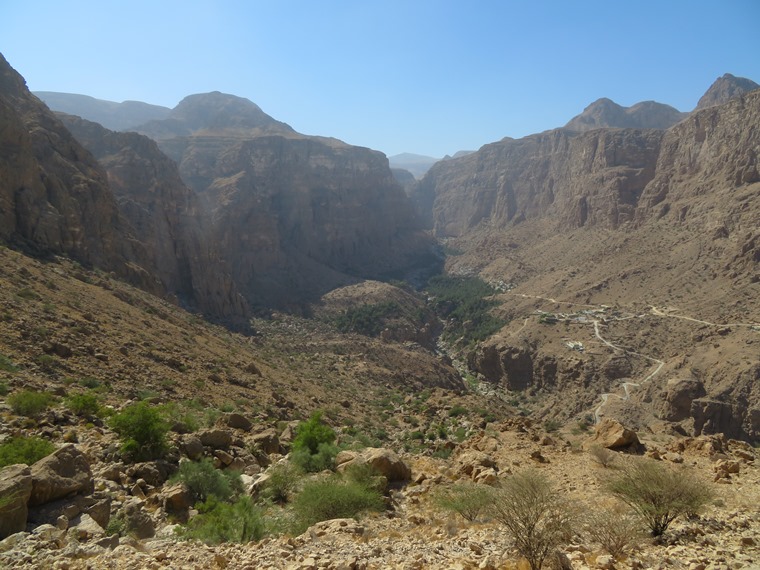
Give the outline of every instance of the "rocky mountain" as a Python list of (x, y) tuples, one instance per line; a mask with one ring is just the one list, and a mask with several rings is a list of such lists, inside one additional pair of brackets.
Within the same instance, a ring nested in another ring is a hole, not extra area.
[(185, 98), (165, 121), (154, 121), (138, 129), (157, 140), (162, 150), (177, 162), (182, 179), (194, 190), (208, 216), (209, 242), (229, 260), (235, 282), (250, 303), (261, 305), (296, 304), (358, 277), (375, 277), (402, 272), (430, 260), (431, 240), (424, 235), (403, 190), (394, 179), (384, 154), (331, 139), (302, 135), (262, 112), (259, 107), (247, 100), (217, 92)]
[(413, 174), (415, 178), (421, 178), (430, 168), (434, 164), (441, 159), (427, 156), (410, 153), (402, 153), (400, 154), (388, 157), (389, 162), (391, 167), (407, 170)]
[(168, 116), (171, 110), (169, 108), (137, 101), (125, 101), (121, 103), (98, 99), (87, 95), (42, 91), (38, 91), (33, 93), (53, 110), (82, 117), (100, 124), (108, 129), (117, 131), (126, 130), (153, 120), (164, 119)]
[[(497, 298), (508, 326), (465, 357), (474, 371), (514, 392), (545, 395), (546, 414), (594, 414), (601, 393), (610, 393), (602, 410), (642, 425), (678, 418), (679, 429), (730, 433), (733, 437), (760, 438), (760, 367), (755, 346), (760, 317), (757, 307), (760, 251), (758, 234), (760, 179), (756, 157), (760, 149), (760, 94), (758, 90), (694, 113), (669, 129), (601, 129), (580, 133), (559, 129), (515, 140), (509, 139), (487, 145), (473, 155), (436, 164), (418, 185), (413, 198), (434, 231), (458, 252), (446, 262), (449, 272), (480, 275), (506, 292)], [(620, 390), (622, 382), (645, 386), (637, 389)], [(696, 380), (700, 389), (688, 391), (689, 380)], [(685, 417), (668, 408), (687, 410)]]
[(623, 107), (606, 98), (601, 98), (585, 108), (583, 112), (569, 121), (564, 128), (572, 131), (581, 132), (602, 128), (666, 129), (680, 121), (688, 115), (670, 106), (653, 101), (640, 102), (630, 107)]
[(732, 99), (741, 95), (760, 88), (760, 85), (749, 79), (740, 77), (736, 77), (731, 74), (726, 73), (715, 81), (705, 94), (699, 99), (696, 109), (699, 110), (708, 107), (725, 103)]

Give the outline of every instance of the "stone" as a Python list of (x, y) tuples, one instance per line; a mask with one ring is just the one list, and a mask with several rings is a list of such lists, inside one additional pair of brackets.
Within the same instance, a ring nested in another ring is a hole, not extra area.
[(181, 449), (187, 456), (189, 458), (194, 461), (199, 459), (203, 456), (204, 450), (203, 444), (197, 436), (193, 435), (185, 435), (181, 441)]
[(245, 417), (238, 413), (231, 413), (224, 417), (224, 423), (229, 427), (235, 429), (240, 429), (247, 432), (251, 430), (253, 426), (252, 422)]
[(180, 483), (164, 487), (161, 493), (161, 498), (163, 507), (166, 512), (186, 519), (188, 510), (192, 505), (192, 497), (183, 484)]
[(267, 454), (271, 454), (280, 453), (280, 441), (275, 429), (268, 429), (263, 432), (256, 434), (251, 438), (254, 444), (258, 446), (260, 450)]
[(231, 445), (233, 438), (232, 434), (229, 431), (220, 429), (208, 429), (199, 432), (198, 437), (203, 445), (216, 449), (222, 449), (227, 448)]
[(615, 450), (637, 448), (641, 446), (636, 432), (624, 426), (619, 422), (610, 418), (604, 418), (596, 428), (595, 434), (583, 444), (584, 449), (589, 449), (595, 445)]
[(82, 514), (71, 522), (70, 528), (69, 532), (74, 534), (78, 540), (83, 541), (95, 538), (102, 538), (105, 534), (104, 530), (89, 514)]
[(665, 408), (662, 415), (663, 419), (674, 422), (678, 422), (690, 417), (691, 407), (693, 401), (706, 395), (705, 387), (701, 381), (691, 378), (687, 378), (679, 381), (669, 386), (665, 395)]
[(91, 469), (85, 456), (72, 444), (67, 444), (34, 464), (31, 468), (32, 480), (32, 492), (28, 502), (30, 506), (42, 504), (74, 494), (89, 494), (94, 490), (94, 484)]
[(223, 450), (214, 450), (214, 456), (219, 459), (224, 466), (228, 466), (234, 461), (234, 457), (225, 451)]
[(132, 500), (124, 504), (122, 511), (124, 518), (126, 530), (138, 539), (152, 538), (155, 534), (155, 525), (151, 517), (144, 509), (144, 502)]
[(28, 512), (27, 504), (31, 494), (33, 482), (30, 467), (23, 464), (18, 464), (5, 467), (0, 472), (0, 496), (4, 499), (0, 504), (0, 540), (9, 536), (25, 530)]

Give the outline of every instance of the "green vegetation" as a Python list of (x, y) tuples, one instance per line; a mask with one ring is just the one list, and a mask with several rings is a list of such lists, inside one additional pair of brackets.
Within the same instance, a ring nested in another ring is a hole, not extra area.
[(455, 512), (470, 522), (474, 522), (479, 516), (485, 512), (494, 499), (494, 492), (492, 488), (483, 485), (479, 485), (472, 483), (458, 483), (438, 493), (434, 497), (434, 503), (441, 509)]
[(531, 570), (540, 570), (547, 559), (565, 540), (569, 540), (572, 534), (570, 510), (543, 474), (533, 470), (527, 470), (515, 474), (504, 481), (498, 490), (490, 510), (493, 517), (503, 525), (512, 539), (517, 550), (529, 563)]
[(39, 300), (40, 296), (32, 289), (27, 287), (25, 287), (16, 292), (16, 296), (23, 299), (30, 300)]
[(266, 482), (262, 491), (262, 497), (275, 503), (287, 503), (295, 493), (302, 474), (301, 470), (289, 462), (285, 462), (277, 465), (272, 468), (269, 473), (269, 478)]
[(100, 409), (100, 405), (95, 395), (91, 393), (83, 393), (81, 394), (74, 394), (66, 398), (65, 402), (67, 407), (75, 414), (82, 417), (92, 417), (98, 415)]
[(661, 536), (678, 516), (698, 513), (711, 499), (713, 494), (704, 484), (684, 469), (671, 469), (653, 460), (641, 459), (629, 462), (618, 476), (608, 482), (607, 490), (624, 502), (636, 513), (649, 528), (653, 537)]
[(125, 408), (110, 419), (111, 428), (123, 439), (122, 452), (138, 461), (158, 458), (162, 456), (166, 448), (165, 438), (169, 428), (168, 424), (162, 416), (158, 408), (152, 406), (143, 400)]
[(56, 447), (49, 441), (36, 437), (15, 437), (0, 445), (0, 468), (10, 465), (22, 463), (30, 465), (52, 453)]
[(458, 277), (441, 275), (433, 277), (428, 283), (427, 290), (434, 299), (434, 307), (437, 313), (448, 321), (444, 335), (444, 340), (455, 341), (461, 338), (465, 344), (484, 340), (499, 330), (506, 323), (501, 319), (493, 316), (490, 312), (496, 302), (486, 298), (494, 295), (494, 290), (478, 277)]
[(10, 389), (7, 383), (3, 381), (0, 381), (0, 397), (5, 397), (10, 391)]
[(196, 505), (200, 513), (191, 519), (178, 533), (183, 538), (199, 540), (208, 544), (217, 544), (225, 542), (235, 542), (242, 543), (260, 540), (266, 533), (262, 510), (255, 505), (249, 497), (241, 497), (233, 503), (222, 502), (212, 496), (206, 501)]
[(300, 534), (310, 526), (318, 522), (331, 519), (356, 517), (363, 511), (382, 511), (385, 506), (383, 496), (373, 485), (363, 481), (351, 480), (335, 475), (328, 478), (307, 482), (293, 501), (294, 533)]
[(13, 373), (19, 370), (17, 366), (15, 366), (9, 358), (1, 354), (0, 355), (0, 371), (8, 372)]
[(338, 447), (333, 444), (336, 438), (336, 432), (322, 420), (322, 411), (317, 411), (306, 421), (300, 422), (296, 429), (296, 434), (293, 442), (291, 459), (295, 465), (307, 472), (315, 472), (333, 468), (334, 459), (338, 452)]
[(335, 325), (341, 333), (356, 332), (368, 336), (376, 336), (384, 329), (384, 319), (396, 316), (400, 313), (400, 308), (398, 304), (394, 302), (389, 301), (384, 303), (370, 304), (349, 308), (335, 319)]
[(239, 471), (217, 470), (210, 459), (201, 459), (199, 462), (185, 461), (180, 463), (178, 472), (172, 479), (182, 482), (185, 486), (195, 502), (205, 502), (212, 498), (218, 501), (228, 501), (235, 495), (241, 494), (243, 488)]
[(51, 394), (28, 390), (15, 393), (8, 397), (7, 401), (14, 413), (30, 417), (36, 417), (46, 410), (54, 398)]

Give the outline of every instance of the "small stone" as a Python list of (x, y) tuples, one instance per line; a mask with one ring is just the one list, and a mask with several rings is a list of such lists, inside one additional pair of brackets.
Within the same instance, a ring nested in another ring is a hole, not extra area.
[(741, 537), (740, 541), (740, 545), (743, 546), (754, 546), (758, 543), (757, 542), (753, 537), (745, 536), (746, 537)]

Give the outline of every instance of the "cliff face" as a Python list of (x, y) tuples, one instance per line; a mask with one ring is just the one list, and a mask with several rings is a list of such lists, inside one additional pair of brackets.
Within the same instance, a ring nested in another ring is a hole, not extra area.
[(117, 201), (120, 213), (130, 224), (143, 246), (154, 275), (162, 283), (164, 290), (178, 297), (184, 306), (196, 309), (216, 319), (237, 323), (244, 321), (248, 311), (245, 301), (238, 293), (219, 254), (205, 242), (196, 196), (181, 180), (175, 163), (162, 153), (154, 141), (136, 133), (119, 133), (107, 130), (98, 124), (68, 115), (60, 115), (61, 119), (69, 130), (97, 159), (107, 173), (109, 185)]
[(182, 178), (196, 193), (208, 218), (209, 242), (228, 259), (235, 283), (252, 304), (283, 305), (300, 302), (356, 278), (376, 277), (402, 271), (429, 255), (432, 242), (421, 233), (419, 223), (402, 188), (394, 180), (385, 156), (369, 149), (351, 146), (334, 139), (304, 136), (268, 116), (250, 101), (217, 93), (187, 97), (164, 123), (155, 122), (139, 130), (156, 137), (163, 151), (177, 161)]
[(518, 140), (508, 139), (485, 146), (474, 154), (436, 164), (421, 182), (415, 194), (415, 202), (432, 223), (437, 235), (445, 237), (459, 236), (482, 223), (502, 228), (526, 219), (547, 216), (552, 217), (562, 229), (593, 225), (613, 228), (633, 218), (640, 194), (652, 178), (662, 136), (662, 131), (612, 130), (598, 130), (578, 135), (558, 129)]
[(22, 78), (0, 55), (0, 173), (0, 238), (38, 253), (50, 253), (67, 255), (81, 262), (112, 270), (153, 291), (157, 289), (141, 265), (144, 253), (132, 239), (128, 227), (120, 216), (116, 202), (109, 189), (106, 175), (93, 156), (75, 140), (60, 121), (37, 99), (29, 93)]

